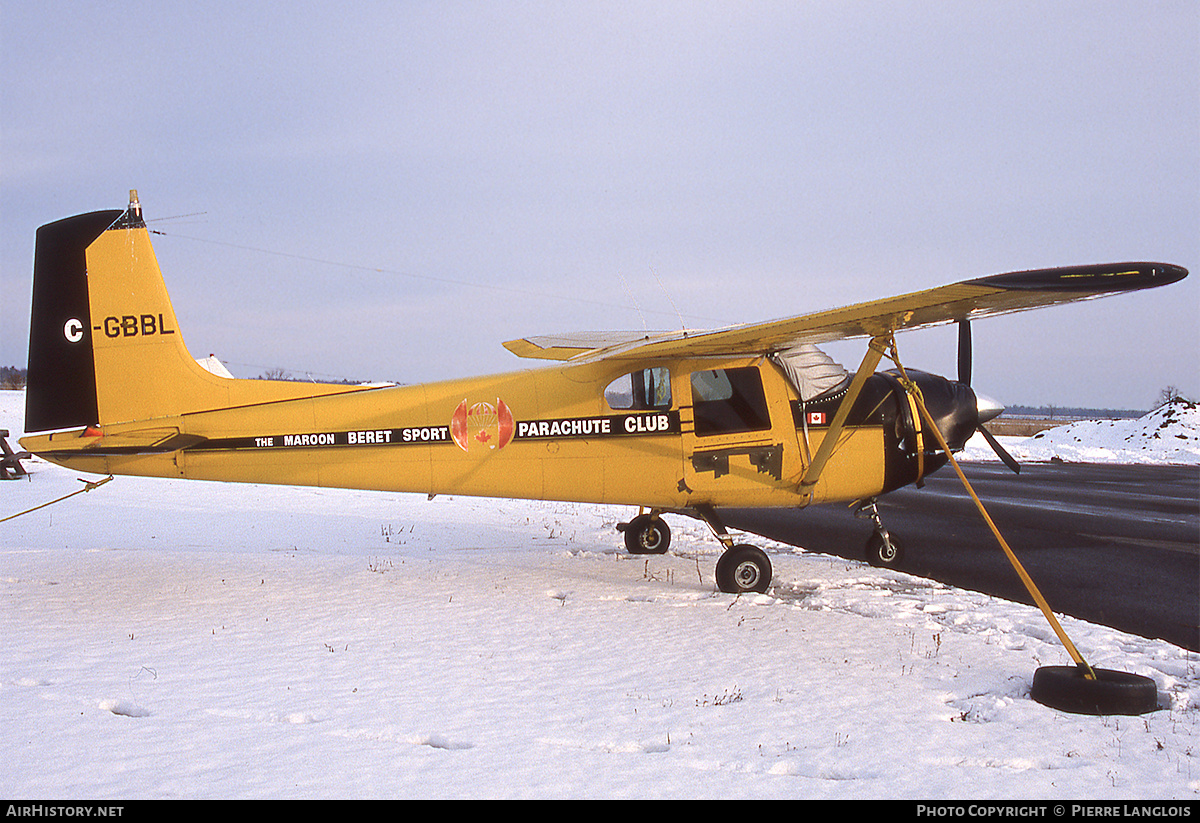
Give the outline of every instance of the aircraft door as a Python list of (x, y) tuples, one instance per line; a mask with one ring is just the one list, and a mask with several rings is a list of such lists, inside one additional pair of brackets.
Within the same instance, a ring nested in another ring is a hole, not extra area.
[(690, 416), (681, 414), (683, 440), (684, 482), (692, 504), (733, 505), (756, 505), (788, 502), (802, 469), (787, 383), (781, 373), (769, 363), (693, 371), (685, 377), (690, 393)]

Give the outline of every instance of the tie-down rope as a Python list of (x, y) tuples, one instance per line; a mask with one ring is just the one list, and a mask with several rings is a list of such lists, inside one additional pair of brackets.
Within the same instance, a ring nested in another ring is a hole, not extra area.
[(963, 472), (945, 439), (925, 405), (919, 387), (908, 376), (899, 359), (894, 336), (889, 343), (889, 356), (896, 365), (900, 373), (900, 380), (907, 393), (913, 398), (928, 426), (948, 458), (955, 471), (1023, 584), (1076, 664), (1083, 669), (1087, 679), (1096, 680), (1095, 673), (1070, 640), (1044, 598), (993, 521)]
[(15, 514), (0, 519), (0, 523), (6, 522), (15, 518), (49, 506), (62, 501), (79, 494), (88, 492), (105, 484), (112, 480), (114, 476), (111, 475), (98, 481), (87, 481), (80, 478), (80, 482), (85, 483), (84, 487), (66, 495)]

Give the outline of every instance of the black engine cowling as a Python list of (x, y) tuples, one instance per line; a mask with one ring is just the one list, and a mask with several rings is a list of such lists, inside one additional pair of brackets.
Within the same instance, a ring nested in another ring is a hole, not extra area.
[[(866, 381), (847, 421), (848, 426), (880, 425), (884, 433), (885, 467), (884, 493), (915, 482), (945, 465), (948, 460), (934, 436), (928, 432), (925, 420), (919, 420), (916, 406), (910, 402), (898, 370), (874, 374)], [(962, 449), (980, 424), (976, 395), (968, 385), (929, 373), (907, 369), (907, 374), (920, 390), (925, 405), (953, 452)], [(795, 403), (796, 426), (801, 429), (807, 420), (820, 419), (831, 420), (846, 395), (843, 389), (825, 397), (819, 397), (806, 403)]]

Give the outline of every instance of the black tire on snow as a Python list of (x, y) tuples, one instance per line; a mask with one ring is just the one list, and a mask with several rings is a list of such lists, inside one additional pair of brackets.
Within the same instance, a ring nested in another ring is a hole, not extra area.
[(883, 568), (897, 568), (904, 558), (904, 545), (893, 536), (889, 535), (889, 541), (892, 551), (888, 551), (880, 532), (874, 531), (868, 540), (865, 547), (866, 559), (870, 565)]
[(718, 587), (722, 592), (738, 594), (751, 592), (764, 593), (768, 590), (772, 577), (772, 567), (767, 555), (759, 548), (746, 544), (738, 544), (723, 552), (716, 565), (716, 579)]
[(671, 532), (665, 521), (658, 517), (648, 514), (643, 514), (635, 517), (624, 529), (624, 538), (627, 551), (631, 554), (666, 554), (671, 541)]
[(1068, 713), (1098, 715), (1141, 715), (1158, 709), (1156, 683), (1150, 678), (1130, 673), (1096, 668), (1092, 669), (1096, 676), (1096, 680), (1088, 679), (1083, 668), (1076, 666), (1052, 666), (1039, 668), (1035, 671), (1031, 692), (1032, 699), (1039, 703)]

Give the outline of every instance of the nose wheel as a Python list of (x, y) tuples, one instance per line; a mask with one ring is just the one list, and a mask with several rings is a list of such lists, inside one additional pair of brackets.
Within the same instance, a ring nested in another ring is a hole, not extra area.
[(888, 532), (881, 519), (876, 500), (872, 498), (859, 507), (855, 516), (873, 521), (875, 529), (867, 541), (865, 548), (866, 559), (873, 566), (885, 568), (896, 568), (903, 561), (904, 553), (902, 544)]

